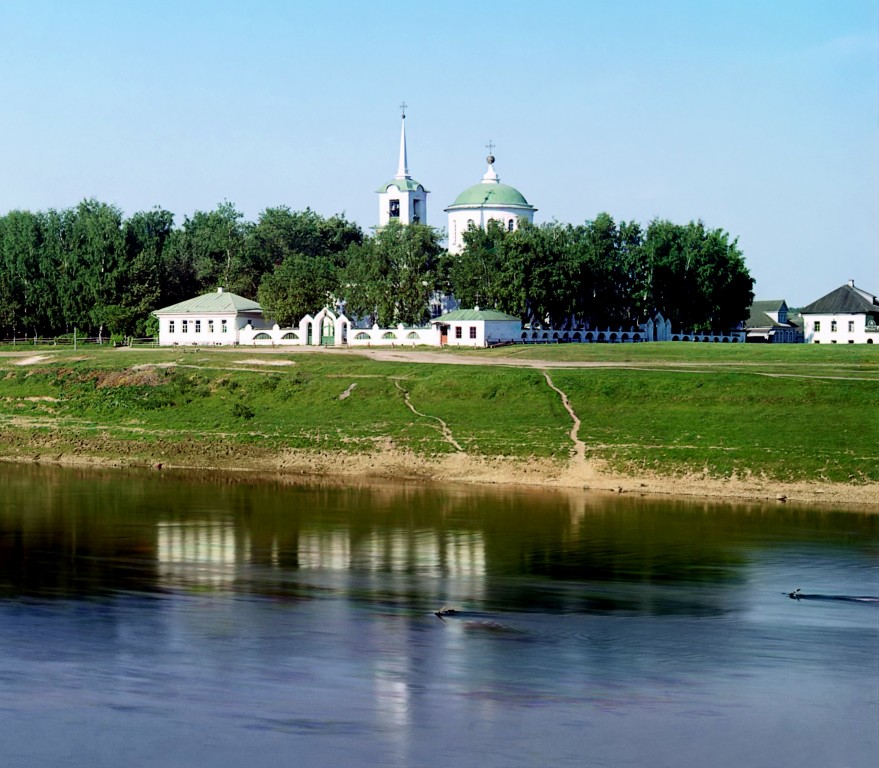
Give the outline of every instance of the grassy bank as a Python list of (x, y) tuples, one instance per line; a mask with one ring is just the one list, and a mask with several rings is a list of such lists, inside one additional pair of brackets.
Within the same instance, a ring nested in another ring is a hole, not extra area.
[(757, 476), (781, 482), (813, 481), (849, 484), (879, 483), (879, 349), (850, 347), (646, 344), (502, 348), (453, 354), (412, 350), (369, 355), (332, 351), (285, 353), (249, 349), (175, 350), (12, 350), (0, 359), (0, 455), (18, 458), (92, 456), (129, 462), (250, 467), (290, 449), (322, 456), (340, 454), (371, 456), (392, 450), (417, 457), (468, 456), (565, 464), (573, 457), (572, 417), (543, 374), (565, 393), (581, 424), (578, 434), (587, 460), (600, 469), (625, 475), (704, 476), (718, 479)]

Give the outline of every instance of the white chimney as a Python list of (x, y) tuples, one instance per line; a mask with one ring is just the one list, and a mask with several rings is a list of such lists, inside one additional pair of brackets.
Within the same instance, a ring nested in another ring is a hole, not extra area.
[(218, 287), (217, 291), (219, 295), (220, 294), (223, 293), (223, 287)]
[(848, 286), (853, 288), (855, 287), (854, 280), (852, 279), (851, 278), (848, 282)]

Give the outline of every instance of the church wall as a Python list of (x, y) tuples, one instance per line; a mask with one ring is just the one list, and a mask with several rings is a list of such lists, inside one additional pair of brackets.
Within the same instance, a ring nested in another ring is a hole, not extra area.
[(478, 227), (485, 229), (489, 221), (496, 220), (500, 222), (504, 229), (508, 229), (510, 220), (513, 220), (513, 230), (518, 229), (520, 216), (526, 218), (529, 222), (533, 220), (533, 212), (519, 209), (479, 207), (450, 211), (448, 215), (448, 230), (449, 246), (448, 250), (452, 253), (460, 253), (464, 247), (464, 235), (471, 220)]

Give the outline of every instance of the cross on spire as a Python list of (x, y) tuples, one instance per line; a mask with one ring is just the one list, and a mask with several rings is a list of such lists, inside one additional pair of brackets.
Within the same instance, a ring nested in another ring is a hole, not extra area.
[(402, 113), (402, 117), (404, 120), (406, 116), (405, 111), (408, 105), (407, 105), (405, 101), (403, 101), (400, 106), (400, 108)]
[(485, 145), (489, 152), (489, 154), (492, 154), (494, 149), (496, 145), (490, 140), (489, 141), (487, 145)]

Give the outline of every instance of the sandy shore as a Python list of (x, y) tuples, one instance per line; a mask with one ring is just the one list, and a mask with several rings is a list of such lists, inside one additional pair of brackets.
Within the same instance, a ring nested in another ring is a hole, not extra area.
[(754, 477), (721, 479), (697, 475), (670, 477), (655, 475), (628, 476), (607, 472), (589, 462), (571, 462), (566, 465), (548, 460), (474, 457), (459, 453), (427, 457), (388, 448), (368, 454), (340, 454), (286, 450), (278, 454), (251, 450), (245, 455), (234, 450), (225, 454), (203, 450), (196, 439), (168, 453), (153, 444), (151, 449), (135, 441), (123, 451), (107, 453), (108, 445), (94, 446), (80, 444), (71, 450), (59, 450), (59, 446), (31, 446), (29, 451), (5, 451), (0, 460), (7, 461), (107, 468), (148, 467), (155, 469), (184, 469), (277, 474), (289, 476), (332, 478), (339, 480), (392, 479), (421, 482), (574, 489), (645, 496), (677, 497), (854, 507), (866, 511), (879, 512), (879, 486), (808, 482), (784, 483)]

